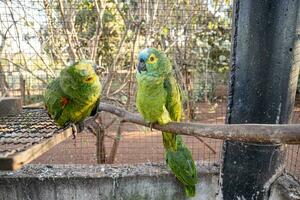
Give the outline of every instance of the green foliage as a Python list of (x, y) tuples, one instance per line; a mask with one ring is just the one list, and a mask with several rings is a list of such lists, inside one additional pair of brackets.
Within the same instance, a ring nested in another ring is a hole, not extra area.
[(194, 100), (198, 102), (199, 101), (203, 101), (205, 98), (206, 96), (209, 100), (213, 100), (213, 84), (211, 84), (211, 83), (206, 86), (204, 81), (198, 81), (200, 82), (195, 85), (195, 89)]
[(84, 38), (93, 37), (96, 30), (96, 24), (95, 26), (96, 20), (96, 12), (94, 12), (95, 6), (93, 2), (88, 0), (85, 0), (83, 1), (77, 5), (77, 14), (75, 20), (75, 26), (78, 32), (79, 36)]
[[(97, 57), (101, 57), (101, 62), (105, 68), (111, 66), (113, 59), (112, 55), (116, 53), (118, 47), (118, 43), (122, 35), (124, 29), (124, 25), (122, 22), (121, 17), (117, 12), (116, 5), (112, 3), (108, 3), (105, 10), (103, 10), (103, 14), (102, 18), (98, 18), (95, 2), (91, 0), (85, 0), (77, 5), (77, 13), (75, 21), (75, 27), (78, 34), (83, 39), (80, 45), (83, 48), (88, 48), (88, 43), (86, 43), (90, 38), (97, 37), (97, 33), (101, 35), (97, 50)], [(97, 32), (96, 27), (96, 23), (102, 24), (98, 27), (102, 28)], [(89, 57), (89, 55), (86, 56)]]
[[(38, 37), (42, 47), (42, 59), (37, 57), (36, 63), (29, 62), (32, 71), (37, 70), (43, 70), (52, 76), (59, 67), (66, 65), (74, 59), (91, 58), (96, 62), (110, 71), (117, 70), (128, 70), (137, 55), (132, 53), (134, 40), (137, 38), (135, 53), (146, 46), (155, 47), (159, 49), (166, 50), (178, 72), (184, 72), (185, 69), (192, 70), (195, 78), (204, 73), (227, 73), (229, 68), (231, 21), (231, 8), (229, 0), (213, 0), (206, 4), (201, 1), (182, 0), (178, 1), (167, 0), (162, 3), (155, 1), (146, 2), (133, 0), (121, 0), (117, 2), (112, 0), (103, 1), (87, 0), (78, 1), (70, 0), (66, 1), (51, 1), (45, 6), (46, 23), (42, 24)], [(201, 99), (208, 94), (212, 96), (214, 86), (209, 82), (201, 80), (195, 80), (201, 84), (195, 88), (196, 99)], [(25, 66), (24, 59), (17, 54), (15, 61)], [(34, 28), (32, 20), (27, 19), (24, 24), (28, 27)], [(71, 47), (75, 52), (76, 58), (72, 55)], [(48, 68), (43, 67), (45, 61)], [(131, 59), (132, 54), (134, 59)]]
[[(210, 71), (214, 71), (219, 73), (223, 73), (227, 72), (229, 68), (228, 63), (229, 65), (230, 47), (230, 31), (231, 29), (228, 20), (230, 19), (223, 19), (220, 22), (214, 21), (215, 22), (209, 21), (208, 26), (209, 31), (210, 29), (209, 36), (207, 39), (207, 44), (206, 49), (207, 54), (209, 54), (208, 59), (208, 66), (207, 66)], [(204, 70), (202, 69), (200, 68), (200, 70)]]
[[(136, 25), (140, 24), (139, 39), (139, 45), (147, 44), (154, 47), (165, 49), (169, 48), (172, 43), (176, 43), (169, 52), (178, 54), (179, 64), (183, 66), (182, 60), (188, 64), (193, 63), (200, 73), (206, 70), (224, 73), (228, 71), (228, 65), (230, 45), (230, 20), (231, 18), (229, 10), (231, 9), (229, 0), (213, 0), (211, 4), (196, 3), (193, 1), (186, 0), (175, 2), (168, 0), (165, 5), (168, 5), (155, 11), (155, 3), (150, 4), (144, 8), (143, 3), (133, 0), (116, 3), (113, 1), (107, 1), (105, 5), (105, 9), (101, 8), (100, 15), (97, 10), (97, 6), (94, 0), (83, 0), (73, 4), (76, 10), (75, 19), (75, 30), (78, 36), (80, 44), (76, 44), (86, 53), (86, 58), (90, 58), (89, 52), (84, 50), (90, 48), (88, 42), (92, 38), (98, 37), (96, 34), (101, 35), (99, 43), (97, 44), (97, 54), (96, 58), (100, 58), (101, 65), (109, 69), (113, 65), (115, 56), (119, 50), (118, 48), (124, 34), (126, 34), (124, 48), (132, 48), (131, 43), (134, 37)], [(64, 22), (60, 15), (59, 4), (55, 3), (53, 7), (53, 11), (59, 20), (53, 21), (58, 25)], [(119, 68), (130, 65), (129, 56), (129, 51), (127, 51), (118, 64), (124, 63)], [(198, 11), (188, 19), (190, 9)], [(174, 16), (167, 20), (167, 24), (165, 20), (169, 15)], [(67, 40), (59, 40), (63, 43), (67, 43)], [(97, 3), (102, 5), (104, 1), (100, 1)], [(67, 44), (61, 44), (62, 48)], [(157, 6), (164, 6), (162, 3)], [(200, 12), (205, 9), (207, 12)], [(166, 11), (161, 14), (161, 10)], [(100, 27), (99, 31), (96, 27)], [(179, 49), (180, 53), (175, 49)], [(182, 14), (183, 10), (186, 13)], [(147, 39), (149, 41), (142, 41)], [(183, 56), (182, 52), (185, 52)]]

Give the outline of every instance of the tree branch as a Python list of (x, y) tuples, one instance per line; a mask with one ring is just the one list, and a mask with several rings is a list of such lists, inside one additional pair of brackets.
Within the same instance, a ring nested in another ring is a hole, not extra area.
[[(71, 20), (72, 16), (70, 16), (66, 15), (65, 11), (65, 7), (64, 2), (63, 0), (59, 0), (59, 6), (61, 17), (62, 17), (63, 31), (66, 37), (67, 41), (69, 45), (69, 51), (70, 57), (72, 61), (75, 61), (77, 57), (76, 51), (73, 42), (71, 32), (72, 30), (71, 25), (72, 21)], [(68, 17), (68, 19), (65, 18)], [(71, 11), (70, 8), (69, 10)]]
[[(227, 140), (231, 140), (243, 142), (270, 143), (300, 144), (300, 125), (296, 124), (248, 124), (215, 124), (185, 123), (170, 122), (166, 125), (162, 125), (154, 124), (152, 128), (162, 131), (170, 132), (176, 134), (205, 137), (217, 139)], [(100, 103), (99, 108), (100, 112), (101, 111), (109, 112), (118, 116), (124, 121), (133, 123), (148, 127), (149, 127), (149, 123), (142, 119), (140, 115), (131, 113), (121, 108), (108, 104), (104, 103)]]
[(212, 154), (216, 154), (217, 153), (216, 150), (207, 143), (199, 136), (193, 136), (200, 141), (202, 143), (209, 149), (214, 153)]

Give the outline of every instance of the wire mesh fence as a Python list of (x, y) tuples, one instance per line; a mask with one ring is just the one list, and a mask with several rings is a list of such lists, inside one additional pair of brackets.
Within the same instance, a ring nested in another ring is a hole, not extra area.
[[(300, 145), (287, 145), (286, 150), (287, 148), (286, 155), (285, 163), (286, 165), (286, 170), (290, 173), (294, 175), (299, 181), (300, 179)], [(294, 108), (293, 110), (291, 123), (295, 124), (299, 124), (300, 122), (300, 97), (299, 92), (296, 96), (296, 98)]]
[[(21, 96), (25, 105), (41, 102), (43, 93), (47, 85), (60, 71), (64, 67), (75, 61), (82, 59), (89, 59), (106, 69), (102, 76), (103, 93), (101, 99), (121, 106), (132, 112), (136, 112), (135, 101), (136, 86), (135, 79), (135, 68), (137, 53), (143, 48), (152, 46), (163, 50), (171, 60), (174, 69), (174, 73), (182, 90), (183, 103), (185, 114), (184, 120), (215, 124), (224, 123), (226, 110), (227, 80), (229, 66), (231, 21), (231, 2), (227, 0), (205, 0), (175, 1), (166, 0), (124, 1), (86, 0), (82, 1), (30, 0), (0, 1), (0, 96)], [(34, 163), (53, 163), (94, 164), (104, 162), (123, 163), (157, 162), (164, 160), (164, 154), (161, 133), (131, 124), (122, 124), (110, 114), (104, 113), (101, 117), (102, 122), (108, 126), (102, 139), (97, 132), (88, 130), (78, 135), (75, 140), (70, 139), (60, 144), (34, 161)], [(211, 164), (220, 162), (220, 154), (222, 147), (222, 141), (204, 138), (184, 137), (195, 158), (205, 164)], [(287, 169), (299, 178), (300, 159), (299, 146), (289, 146), (287, 153)], [(298, 108), (296, 103), (293, 119), (293, 123), (299, 123)], [(98, 155), (103, 153), (101, 162)]]

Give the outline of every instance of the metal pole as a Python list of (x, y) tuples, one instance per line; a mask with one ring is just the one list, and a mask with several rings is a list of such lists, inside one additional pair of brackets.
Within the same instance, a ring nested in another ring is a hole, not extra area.
[[(228, 103), (227, 120), (227, 124), (254, 123), (264, 123), (269, 124), (288, 123), (293, 106), (298, 76), (300, 33), (299, 0), (235, 0), (234, 4), (233, 19), (232, 45), (231, 66)], [(219, 195), (220, 199), (228, 200), (249, 199), (263, 199), (268, 197), (268, 190), (270, 185), (281, 172), (283, 167), (284, 149), (282, 145), (245, 143), (229, 141), (224, 142), (223, 162), (221, 167), (220, 180), (220, 191)]]

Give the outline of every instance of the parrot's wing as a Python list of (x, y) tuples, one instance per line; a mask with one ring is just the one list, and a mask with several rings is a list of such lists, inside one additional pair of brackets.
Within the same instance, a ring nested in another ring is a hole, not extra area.
[(95, 104), (90, 116), (95, 116), (99, 110), (100, 96), (99, 96), (96, 102), (95, 103)]
[(63, 92), (60, 87), (59, 83), (59, 79), (55, 79), (49, 84), (46, 90), (44, 97), (45, 106), (48, 111), (48, 113), (55, 121), (59, 120), (63, 112), (64, 107), (69, 103), (69, 99)]
[(182, 104), (181, 93), (178, 85), (175, 79), (175, 78), (171, 75), (167, 77), (164, 82), (164, 87), (167, 92), (166, 105), (166, 107), (172, 120), (176, 121), (180, 121), (182, 112)]
[(168, 151), (166, 155), (168, 166), (171, 168), (175, 175), (183, 184), (188, 185), (194, 185), (197, 183), (198, 177), (197, 179), (197, 174), (196, 167), (192, 158), (191, 152), (185, 147), (178, 147), (177, 151)]
[[(180, 121), (181, 117), (182, 108), (181, 101), (181, 97), (179, 88), (175, 79), (172, 75), (169, 75), (164, 81), (164, 88), (167, 93), (165, 105), (168, 114), (172, 121)], [(174, 151), (176, 148), (176, 135), (171, 133), (165, 132), (163, 132), (163, 140), (164, 146), (167, 150), (168, 149), (172, 148)]]

